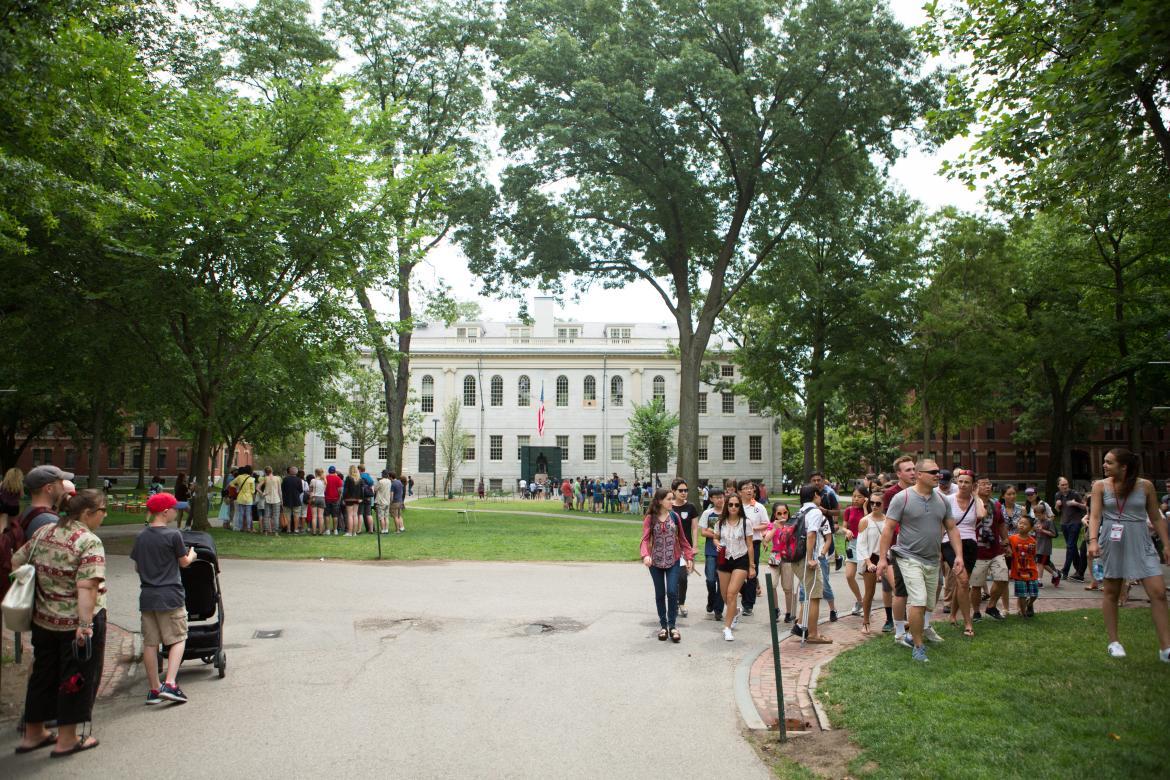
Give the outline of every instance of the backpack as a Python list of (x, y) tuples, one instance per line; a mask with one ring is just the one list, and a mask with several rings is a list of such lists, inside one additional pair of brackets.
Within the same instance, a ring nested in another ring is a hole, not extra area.
[(234, 501), (238, 496), (238, 487), (234, 484), (230, 484), (227, 488), (227, 499)]
[(801, 561), (807, 557), (807, 534), (801, 532), (808, 510), (807, 508), (798, 512), (796, 516), (777, 530), (773, 543), (773, 547), (781, 561), (790, 563)]
[(44, 512), (52, 513), (48, 507), (30, 507), (19, 517), (10, 519), (5, 529), (0, 535), (0, 600), (6, 594), (10, 584), (9, 576), (12, 572), (12, 557), (15, 551), (21, 548), (28, 539), (27, 529), (32, 520)]
[(374, 496), (374, 487), (370, 483), (363, 479), (361, 479), (362, 489), (362, 497), (365, 499), (372, 499)]

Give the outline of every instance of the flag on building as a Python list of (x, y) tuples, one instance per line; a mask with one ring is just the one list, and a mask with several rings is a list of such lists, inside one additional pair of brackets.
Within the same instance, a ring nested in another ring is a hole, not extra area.
[(540, 397), (540, 403), (537, 414), (537, 423), (538, 435), (543, 436), (545, 421), (544, 386), (542, 381), (542, 387)]

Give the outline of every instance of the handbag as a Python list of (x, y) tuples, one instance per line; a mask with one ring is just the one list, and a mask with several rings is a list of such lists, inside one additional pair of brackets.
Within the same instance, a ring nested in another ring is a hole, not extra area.
[(9, 628), (17, 633), (31, 631), (35, 604), (36, 582), (36, 569), (32, 562), (39, 542), (39, 537), (33, 540), (33, 546), (29, 556), (29, 562), (21, 566), (10, 575), (11, 585), (0, 606), (2, 610), (4, 623)]

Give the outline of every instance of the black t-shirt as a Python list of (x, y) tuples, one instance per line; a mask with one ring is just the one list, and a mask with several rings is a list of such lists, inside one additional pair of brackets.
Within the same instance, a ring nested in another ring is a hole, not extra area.
[(693, 546), (694, 542), (692, 534), (692, 522), (698, 518), (699, 512), (693, 504), (688, 502), (680, 506), (673, 506), (672, 510), (678, 515), (682, 522), (683, 531), (689, 543)]
[(282, 502), (285, 507), (297, 507), (301, 505), (303, 494), (303, 488), (301, 478), (294, 474), (284, 476), (281, 482), (281, 490)]
[(1060, 513), (1061, 525), (1070, 525), (1079, 524), (1087, 513), (1087, 510), (1081, 507), (1071, 506), (1067, 502), (1071, 500), (1086, 503), (1084, 498), (1078, 491), (1071, 491), (1064, 493), (1057, 493), (1054, 500), (1062, 502)]
[(188, 554), (179, 530), (157, 526), (147, 526), (136, 538), (130, 556), (137, 565), (141, 585), (140, 606), (141, 611), (168, 611), (183, 607), (185, 603), (185, 593), (180, 577), (178, 559)]

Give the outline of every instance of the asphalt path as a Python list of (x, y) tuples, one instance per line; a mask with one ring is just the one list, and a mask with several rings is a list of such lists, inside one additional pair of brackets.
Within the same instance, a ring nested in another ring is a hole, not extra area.
[[(745, 741), (733, 691), (736, 665), (768, 642), (763, 606), (737, 630), (737, 642), (725, 642), (716, 623), (704, 615), (705, 586), (698, 573), (690, 581), (691, 617), (679, 621), (682, 643), (657, 642), (651, 581), (638, 564), (435, 562), (382, 564), (224, 560), (221, 580), (226, 602), (227, 677), (218, 679), (212, 667), (187, 661), (179, 678), (191, 701), (184, 705), (143, 706), (146, 684), (140, 665), (118, 694), (98, 702), (94, 732), (103, 742), (96, 750), (62, 760), (50, 760), (46, 752), (14, 757), (16, 735), (6, 728), (0, 740), (0, 777), (166, 777), (309, 776), (631, 777), (702, 772), (713, 765), (722, 777), (761, 778), (769, 775)], [(136, 628), (138, 583), (128, 557), (111, 556), (108, 573), (110, 620), (127, 628)], [(281, 630), (277, 639), (255, 639), (259, 630)]]

